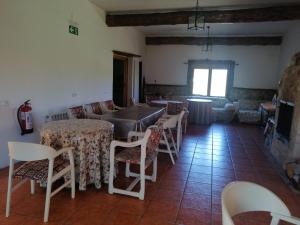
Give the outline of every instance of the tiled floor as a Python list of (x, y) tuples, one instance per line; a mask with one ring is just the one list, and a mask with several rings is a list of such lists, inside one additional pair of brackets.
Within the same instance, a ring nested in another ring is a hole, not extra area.
[[(171, 165), (170, 159), (164, 154), (160, 154), (158, 164), (158, 179), (156, 183), (147, 182), (145, 200), (141, 201), (137, 199), (125, 196), (107, 194), (107, 185), (98, 191), (91, 187), (85, 192), (76, 192), (76, 200), (71, 200), (69, 191), (63, 191), (52, 199), (50, 210), (49, 225), (82, 225), (137, 224), (167, 225), (172, 224), (196, 225), (207, 224), (221, 224), (221, 202), (220, 197), (223, 187), (229, 182), (236, 180), (245, 180), (258, 183), (272, 190), (281, 197), (295, 216), (300, 216), (300, 197), (285, 185), (272, 167), (263, 152), (263, 142), (262, 129), (254, 126), (224, 125), (215, 125), (208, 127), (190, 126), (187, 134), (184, 139), (179, 158), (175, 166)], [(29, 183), (13, 194), (12, 207), (12, 214), (8, 219), (4, 217), (7, 177), (7, 171), (3, 169), (0, 173), (0, 224), (8, 224), (29, 225), (42, 224), (44, 205), (44, 190), (39, 188), (36, 195), (32, 196), (29, 193)], [(269, 219), (268, 215), (260, 213), (256, 216), (249, 214), (239, 216), (234, 220), (239, 224), (246, 225), (250, 224), (261, 225)], [(125, 178), (117, 180), (120, 185), (128, 183)]]

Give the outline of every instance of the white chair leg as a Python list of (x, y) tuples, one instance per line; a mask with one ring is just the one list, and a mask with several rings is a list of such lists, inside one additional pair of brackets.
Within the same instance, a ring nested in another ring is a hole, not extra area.
[(128, 177), (129, 177), (130, 171), (130, 163), (126, 162), (125, 176)]
[(54, 160), (49, 160), (48, 176), (47, 183), (46, 197), (45, 204), (44, 217), (44, 221), (45, 223), (48, 222), (49, 213), (50, 203), (51, 196), (52, 182), (53, 168)]
[(8, 217), (10, 213), (11, 199), (12, 190), (13, 174), (14, 168), (14, 164), (12, 159), (10, 159), (9, 175), (8, 182), (7, 198), (6, 207), (6, 217)]
[(113, 193), (114, 185), (113, 187), (114, 173), (115, 173), (114, 170), (114, 156), (113, 159), (111, 158), (112, 156), (110, 158), (110, 165), (109, 180), (109, 186), (108, 190), (109, 194), (113, 194)]
[(145, 188), (145, 165), (140, 165), (140, 187), (139, 198), (140, 200), (144, 200)]
[(173, 165), (175, 165), (175, 162), (170, 148), (167, 137), (166, 136), (165, 131), (163, 131), (163, 137), (165, 141), (167, 148), (168, 151)]
[(168, 132), (169, 131), (171, 136), (171, 140), (175, 153), (178, 159), (178, 150), (175, 143), (173, 136), (173, 134), (170, 128), (168, 128)]
[(71, 198), (74, 199), (75, 197), (75, 170), (74, 165), (71, 169)]
[(34, 180), (30, 180), (31, 192), (31, 194), (35, 194), (35, 181)]
[(157, 176), (157, 157), (155, 157), (155, 159), (153, 161), (153, 167), (152, 178), (152, 182), (156, 182)]

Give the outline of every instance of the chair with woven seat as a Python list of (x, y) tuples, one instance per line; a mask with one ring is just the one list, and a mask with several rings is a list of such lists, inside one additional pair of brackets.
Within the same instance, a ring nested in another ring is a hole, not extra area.
[[(146, 133), (134, 132), (129, 132), (128, 137), (129, 142), (123, 142), (115, 140), (111, 142), (110, 151), (110, 163), (109, 186), (109, 193), (111, 194), (116, 193), (123, 194), (139, 198), (140, 200), (144, 200), (145, 188), (145, 179), (150, 180), (154, 183), (156, 181), (157, 167), (157, 150), (159, 143), (161, 134), (161, 130), (156, 126), (151, 126), (147, 128)], [(130, 184), (126, 190), (114, 187), (115, 162), (121, 162), (126, 163), (126, 176), (137, 178)], [(135, 164), (139, 165), (140, 169), (140, 173), (130, 172), (129, 167), (130, 164)], [(146, 175), (145, 170), (153, 163), (153, 170), (151, 176)], [(140, 190), (136, 192), (131, 190), (140, 182)], [(116, 147), (121, 147), (126, 148), (115, 155)], [(137, 138), (138, 140), (131, 142), (132, 138)]]
[[(28, 180), (30, 180), (31, 188), (31, 194), (34, 194), (35, 190), (35, 182), (47, 183), (44, 217), (44, 222), (48, 222), (50, 203), (50, 199), (61, 190), (71, 184), (71, 197), (75, 199), (75, 177), (74, 160), (72, 151), (73, 147), (64, 148), (57, 151), (50, 147), (38, 144), (18, 142), (8, 142), (10, 161), (8, 183), (6, 210), (6, 217), (8, 217), (10, 213), (11, 197), (12, 192), (14, 191)], [(60, 178), (70, 173), (70, 179), (62, 185), (52, 192), (51, 189), (53, 183)], [(23, 161), (27, 161), (15, 170), (14, 169), (14, 160)], [(23, 180), (13, 187), (13, 178), (20, 178)], [(61, 155), (67, 153), (69, 160), (65, 160)]]
[(223, 190), (221, 198), (222, 198), (222, 225), (234, 225), (232, 217), (238, 214), (246, 212), (256, 212), (261, 211), (270, 212), (272, 217), (271, 225), (277, 225), (281, 219), (282, 220), (294, 224), (300, 225), (300, 219), (291, 216), (291, 214), (289, 210), (282, 200), (276, 195), (272, 192), (264, 187), (254, 183), (241, 181), (238, 181), (227, 184)]

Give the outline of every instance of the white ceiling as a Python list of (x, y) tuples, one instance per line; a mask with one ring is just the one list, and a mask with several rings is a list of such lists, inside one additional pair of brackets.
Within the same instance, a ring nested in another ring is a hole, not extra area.
[[(195, 6), (197, 0), (89, 0), (94, 3), (107, 12), (127, 11), (156, 10), (167, 10), (176, 9), (191, 8)], [(293, 3), (300, 3), (300, 0), (199, 0), (199, 7), (223, 7), (242, 6), (249, 7), (247, 6), (268, 5), (284, 4)]]
[[(280, 36), (287, 32), (287, 30), (297, 21), (281, 21), (277, 22), (266, 22), (246, 23), (224, 24), (206, 24), (210, 26), (210, 32), (211, 36), (275, 36), (279, 35)], [(163, 25), (159, 26), (153, 26), (135, 27), (142, 32), (147, 36), (207, 36), (207, 30), (203, 31), (195, 31), (187, 30), (187, 25)]]

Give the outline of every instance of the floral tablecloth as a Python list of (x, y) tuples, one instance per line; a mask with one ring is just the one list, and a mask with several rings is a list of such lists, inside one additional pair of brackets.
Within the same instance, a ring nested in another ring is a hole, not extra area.
[[(89, 184), (94, 184), (96, 188), (101, 188), (101, 176), (106, 184), (108, 183), (109, 171), (109, 152), (110, 146), (113, 136), (113, 124), (107, 121), (84, 119), (73, 119), (67, 120), (53, 121), (45, 124), (42, 128), (40, 133), (41, 137), (41, 143), (52, 147), (58, 150), (64, 147), (72, 146), (76, 149), (74, 151), (75, 171), (76, 180), (79, 184), (79, 190), (86, 190), (86, 186)], [(67, 158), (67, 155), (63, 156)]]

